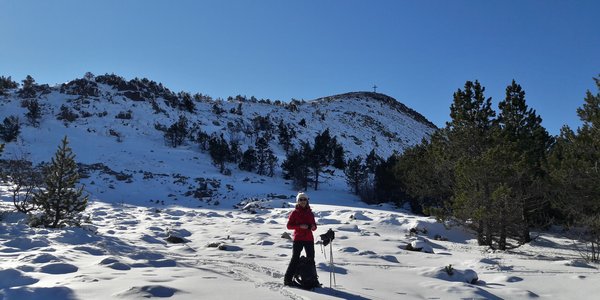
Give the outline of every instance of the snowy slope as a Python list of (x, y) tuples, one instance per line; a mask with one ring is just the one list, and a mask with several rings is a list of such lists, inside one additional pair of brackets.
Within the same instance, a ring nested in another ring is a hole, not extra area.
[[(46, 94), (39, 93), (37, 98), (43, 108), (43, 116), (39, 128), (27, 125), (25, 116), (27, 109), (22, 107), (16, 88), (4, 97), (0, 96), (0, 121), (9, 116), (18, 116), (23, 124), (18, 141), (7, 144), (4, 159), (24, 157), (36, 163), (49, 160), (55, 151), (62, 137), (66, 135), (79, 163), (90, 164), (101, 163), (113, 171), (131, 179), (119, 181), (105, 174), (95, 174), (101, 178), (82, 181), (92, 195), (102, 194), (105, 200), (120, 201), (122, 196), (131, 201), (143, 201), (149, 197), (164, 199), (191, 199), (186, 194), (195, 189), (198, 181), (217, 181), (222, 183), (212, 200), (221, 202), (231, 196), (233, 190), (225, 188), (230, 181), (243, 196), (256, 188), (245, 188), (245, 183), (269, 181), (288, 189), (281, 180), (280, 167), (276, 171), (275, 178), (258, 178), (255, 174), (240, 172), (235, 165), (228, 166), (233, 172), (232, 176), (224, 176), (213, 166), (207, 153), (200, 150), (197, 143), (190, 141), (175, 149), (165, 145), (163, 133), (155, 128), (156, 123), (169, 127), (181, 116), (186, 116), (190, 125), (207, 133), (222, 133), (227, 140), (239, 140), (243, 151), (254, 144), (256, 137), (248, 131), (257, 116), (268, 117), (275, 128), (281, 120), (296, 131), (297, 135), (293, 142), (298, 145), (300, 141), (313, 141), (315, 136), (329, 127), (330, 132), (345, 149), (347, 159), (359, 155), (364, 157), (373, 149), (385, 159), (395, 151), (400, 153), (407, 147), (427, 138), (436, 128), (423, 117), (419, 121), (412, 115), (390, 104), (398, 104), (385, 95), (370, 93), (353, 93), (298, 103), (296, 109), (260, 102), (242, 102), (242, 115), (229, 112), (239, 107), (239, 101), (195, 101), (196, 109), (194, 114), (171, 107), (160, 93), (151, 93), (142, 101), (135, 101), (127, 97), (129, 92), (122, 87), (101, 83), (96, 83), (92, 81), (98, 92), (93, 95), (67, 94), (69, 90), (58, 86), (48, 89)], [(66, 123), (56, 118), (63, 104), (80, 116), (76, 121)], [(342, 171), (338, 170), (326, 184), (333, 184), (337, 189), (345, 190)], [(285, 152), (279, 144), (276, 136), (270, 144), (281, 165), (285, 157)], [(153, 194), (151, 187), (157, 184), (171, 184), (171, 190), (166, 194)], [(122, 185), (133, 182), (140, 187), (133, 194), (124, 195)], [(215, 114), (212, 107), (217, 103), (225, 113)], [(130, 113), (131, 119), (119, 119), (118, 114)], [(300, 126), (301, 119), (306, 121), (306, 127)], [(265, 190), (260, 196), (270, 192)]]

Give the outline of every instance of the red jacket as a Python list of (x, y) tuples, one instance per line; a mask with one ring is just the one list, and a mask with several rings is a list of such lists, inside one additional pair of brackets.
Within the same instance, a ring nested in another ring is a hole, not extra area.
[[(316, 230), (316, 224), (315, 220), (314, 215), (308, 204), (305, 209), (298, 205), (297, 204), (295, 210), (290, 214), (288, 219), (287, 228), (291, 230), (292, 229), (294, 230), (293, 239), (295, 241), (314, 241), (312, 231)], [(309, 226), (307, 229), (303, 229), (299, 226), (304, 224)]]

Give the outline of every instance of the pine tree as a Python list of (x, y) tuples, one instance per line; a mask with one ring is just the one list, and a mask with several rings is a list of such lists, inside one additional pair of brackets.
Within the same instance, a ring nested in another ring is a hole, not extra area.
[(17, 139), (18, 135), (20, 134), (21, 128), (20, 122), (18, 117), (14, 116), (9, 116), (4, 119), (2, 124), (0, 124), (0, 139), (6, 142), (11, 142)]
[(594, 78), (599, 92), (595, 95), (587, 91), (583, 106), (577, 109), (577, 113), (583, 124), (575, 133), (567, 126), (563, 127), (560, 134), (552, 148), (549, 157), (549, 168), (552, 180), (553, 192), (557, 199), (555, 205), (564, 214), (563, 221), (568, 224), (581, 227), (585, 229), (581, 238), (588, 246), (584, 259), (595, 262), (600, 262), (600, 191), (600, 140), (600, 78)]
[(295, 135), (294, 129), (283, 123), (282, 119), (278, 125), (279, 138), (278, 136), (279, 141), (286, 153), (291, 149), (292, 145), (292, 139)]
[(35, 98), (37, 93), (36, 92), (36, 88), (37, 86), (34, 79), (29, 75), (27, 75), (25, 79), (22, 82), (22, 87), (18, 93), (21, 98)]
[(258, 138), (255, 143), (256, 155), (257, 160), (256, 169), (257, 174), (262, 175), (267, 175), (268, 165), (269, 153), (271, 153), (267, 139), (263, 136)]
[(217, 138), (216, 134), (211, 135), (209, 142), (209, 153), (212, 159), (214, 164), (219, 167), (220, 172), (223, 173), (225, 172), (225, 164), (230, 154), (229, 144), (227, 142), (224, 137), (222, 133)]
[(229, 147), (230, 151), (230, 156), (227, 161), (234, 163), (238, 163), (241, 161), (243, 154), (240, 148), (240, 144), (238, 141), (234, 140), (229, 142), (231, 143)]
[(374, 179), (374, 185), (376, 193), (374, 199), (377, 203), (394, 202), (399, 205), (402, 205), (405, 199), (404, 191), (401, 186), (397, 184), (397, 180), (395, 177), (394, 167), (398, 161), (398, 156), (395, 152), (386, 160), (376, 168)]
[(498, 165), (505, 168), (510, 166), (510, 170), (502, 180), (511, 193), (510, 197), (520, 209), (520, 219), (517, 223), (521, 233), (516, 236), (522, 244), (530, 241), (529, 229), (530, 225), (548, 225), (539, 223), (545, 222), (545, 211), (549, 206), (544, 195), (544, 189), (540, 187), (547, 181), (546, 168), (546, 151), (552, 142), (550, 136), (541, 124), (542, 120), (535, 111), (527, 106), (525, 99), (525, 93), (520, 86), (514, 80), (506, 89), (506, 98), (499, 103), (500, 112), (498, 118), (498, 122), (500, 126), (499, 139), (496, 143), (496, 147), (500, 147), (499, 151), (506, 152), (504, 161), (500, 161)]
[(38, 127), (40, 123), (41, 113), (41, 108), (37, 99), (32, 99), (28, 101), (27, 100), (26, 107), (28, 111), (26, 114), (26, 117), (28, 121), (32, 126), (37, 127)]
[(275, 155), (273, 151), (269, 148), (266, 152), (266, 167), (267, 171), (266, 175), (272, 177), (274, 176), (275, 167), (277, 166), (278, 159)]
[(349, 159), (344, 170), (346, 182), (352, 189), (355, 195), (359, 195), (361, 185), (365, 182), (368, 176), (367, 169), (363, 162), (361, 157), (358, 156), (353, 159)]
[(33, 200), (34, 204), (44, 210), (40, 222), (47, 227), (56, 228), (68, 225), (77, 225), (79, 221), (79, 214), (87, 207), (88, 196), (83, 196), (83, 186), (78, 189), (75, 187), (79, 180), (79, 174), (72, 150), (68, 145), (67, 137), (65, 136), (50, 164), (46, 169), (44, 173), (45, 188), (34, 194)]
[(168, 128), (164, 133), (164, 137), (166, 144), (174, 148), (178, 147), (178, 146), (182, 145), (186, 138), (189, 133), (188, 124), (188, 119), (184, 116), (179, 116), (179, 119)]
[(8, 93), (7, 91), (11, 89), (14, 89), (18, 87), (18, 84), (12, 80), (10, 76), (8, 77), (0, 76), (0, 96), (7, 95)]
[(302, 141), (300, 145), (300, 149), (292, 149), (288, 154), (282, 165), (283, 177), (288, 180), (292, 180), (295, 188), (301, 190), (306, 190), (310, 182), (311, 172), (310, 163), (309, 159), (313, 151), (310, 145), (307, 141)]
[(196, 141), (199, 145), (199, 147), (200, 149), (205, 151), (209, 149), (209, 145), (210, 135), (209, 135), (205, 132), (201, 130), (199, 130), (196, 137)]
[(253, 149), (255, 148), (251, 146), (243, 153), (241, 161), (238, 166), (240, 169), (245, 171), (252, 172), (257, 169), (256, 168), (257, 160), (256, 155), (256, 151)]
[(180, 109), (181, 109), (190, 113), (194, 113), (196, 109), (195, 103), (193, 102), (192, 97), (189, 93), (185, 92), (180, 92), (178, 96), (181, 98), (181, 105)]
[(344, 150), (343, 146), (337, 143), (337, 139), (334, 137), (332, 141), (333, 159), (332, 166), (338, 169), (345, 169), (346, 166)]
[(312, 170), (312, 174), (314, 175), (313, 184), (314, 182), (314, 189), (317, 190), (321, 173), (322, 173), (324, 168), (329, 165), (329, 162), (331, 158), (332, 149), (330, 147), (331, 138), (329, 133), (329, 129), (327, 129), (316, 136), (314, 140), (314, 144), (311, 155), (309, 157), (309, 163)]
[(299, 123), (299, 125), (306, 128), (307, 126), (306, 120), (303, 118), (302, 118)]
[(375, 149), (372, 149), (365, 159), (365, 163), (368, 171), (369, 173), (374, 174), (378, 165), (380, 165), (383, 161), (383, 160), (380, 156), (376, 154)]
[(484, 94), (485, 88), (477, 81), (473, 82), (467, 81), (464, 87), (464, 91), (460, 89), (454, 93), (453, 102), (450, 108), (451, 121), (446, 124), (448, 134), (450, 150), (454, 164), (453, 168), (456, 178), (456, 185), (454, 189), (454, 211), (461, 219), (474, 221), (473, 225), (477, 232), (479, 245), (491, 245), (490, 234), (491, 223), (482, 212), (488, 212), (491, 204), (488, 200), (491, 196), (490, 180), (489, 176), (494, 170), (485, 170), (473, 162), (481, 158), (483, 154), (492, 144), (492, 133), (496, 128), (495, 113), (491, 106), (491, 98), (485, 98)]
[(394, 170), (395, 177), (398, 181), (398, 185), (403, 189), (410, 204), (412, 210), (416, 213), (423, 212), (429, 214), (434, 215), (439, 219), (445, 219), (452, 215), (451, 206), (455, 185), (454, 166), (455, 164), (450, 150), (448, 135), (449, 129), (443, 128), (433, 133), (429, 140), (423, 139), (421, 143), (405, 150), (399, 158)]

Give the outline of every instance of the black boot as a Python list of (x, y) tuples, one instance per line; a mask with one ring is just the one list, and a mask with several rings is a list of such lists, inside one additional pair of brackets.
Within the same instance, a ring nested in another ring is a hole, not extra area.
[(293, 284), (292, 278), (287, 276), (285, 276), (284, 279), (284, 285), (287, 286), (292, 286)]

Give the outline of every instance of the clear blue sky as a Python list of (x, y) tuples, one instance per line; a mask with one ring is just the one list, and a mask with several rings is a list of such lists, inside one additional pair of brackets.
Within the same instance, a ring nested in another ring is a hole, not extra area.
[(563, 1), (389, 1), (325, 0), (295, 1), (275, 0), (155, 1), (151, 0), (65, 1), (0, 0), (0, 74), (20, 82), (29, 73), (40, 83), (55, 84), (82, 77), (87, 70), (97, 75), (112, 73), (128, 78), (145, 77), (160, 82), (175, 91), (197, 92), (223, 98), (236, 94), (288, 101), (292, 98), (309, 100), (339, 93), (370, 90), (374, 83), (379, 87), (377, 91), (393, 97), (421, 113), (441, 128), (448, 120), (452, 94), (468, 80), (479, 80), (496, 103), (504, 97), (504, 88), (514, 79), (525, 88), (528, 104), (540, 114), (547, 129), (557, 135), (562, 124), (579, 127), (576, 108), (582, 105), (586, 90), (597, 91), (592, 78), (600, 74), (600, 1), (591, 0)]

